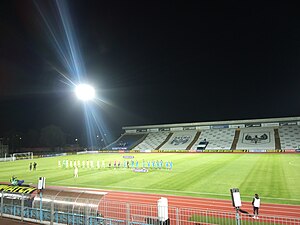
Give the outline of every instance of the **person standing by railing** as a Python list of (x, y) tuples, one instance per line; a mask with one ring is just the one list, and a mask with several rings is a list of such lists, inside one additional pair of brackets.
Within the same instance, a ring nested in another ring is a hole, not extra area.
[(255, 194), (255, 195), (252, 202), (253, 208), (253, 212), (254, 216), (253, 217), (254, 219), (258, 219), (259, 210), (260, 206), (260, 199), (258, 195), (259, 194)]

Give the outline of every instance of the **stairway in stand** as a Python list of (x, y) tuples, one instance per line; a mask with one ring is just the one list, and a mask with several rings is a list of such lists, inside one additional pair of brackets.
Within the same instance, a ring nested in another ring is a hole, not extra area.
[(275, 128), (274, 130), (275, 144), (275, 148), (276, 150), (280, 150), (281, 148), (281, 144), (280, 139), (279, 132), (278, 128)]
[(173, 133), (169, 133), (169, 134), (165, 140), (166, 141), (164, 141), (155, 149), (158, 150), (164, 145), (164, 144), (168, 142), (171, 137), (172, 137)]
[(240, 128), (236, 129), (234, 138), (232, 143), (231, 150), (236, 150), (237, 144), (239, 139), (240, 133), (240, 129), (238, 129)]
[(192, 142), (187, 146), (186, 150), (190, 150), (198, 139), (199, 139), (201, 133), (202, 132), (198, 131), (195, 136)]

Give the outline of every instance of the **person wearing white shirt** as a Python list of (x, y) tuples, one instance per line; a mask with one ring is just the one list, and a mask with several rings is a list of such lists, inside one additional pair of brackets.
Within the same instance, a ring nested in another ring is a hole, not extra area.
[(258, 219), (258, 215), (260, 206), (260, 199), (258, 195), (259, 194), (255, 194), (255, 195), (252, 202), (253, 207), (253, 211), (254, 217), (252, 218), (257, 219)]

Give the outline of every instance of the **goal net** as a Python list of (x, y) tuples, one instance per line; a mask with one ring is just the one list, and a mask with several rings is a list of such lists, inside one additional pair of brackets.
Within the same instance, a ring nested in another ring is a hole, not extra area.
[(33, 159), (33, 152), (25, 152), (23, 153), (13, 153), (12, 155), (12, 159), (13, 161), (18, 160), (29, 159)]

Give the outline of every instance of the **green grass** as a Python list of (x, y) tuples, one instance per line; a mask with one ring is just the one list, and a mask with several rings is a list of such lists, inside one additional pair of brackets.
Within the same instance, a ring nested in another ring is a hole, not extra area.
[(173, 160), (173, 170), (169, 171), (165, 169), (160, 170), (152, 169), (147, 173), (136, 173), (128, 169), (79, 169), (79, 178), (73, 178), (73, 169), (66, 169), (58, 168), (58, 160), (68, 159), (71, 160), (93, 160), (96, 167), (96, 161), (104, 159), (106, 163), (110, 160), (120, 160), (123, 166), (123, 154), (106, 154), (83, 155), (74, 155), (61, 157), (33, 159), (38, 163), (37, 171), (29, 172), (29, 164), (32, 160), (21, 160), (13, 162), (0, 162), (0, 181), (7, 182), (12, 175), (16, 175), (20, 179), (24, 179), (26, 183), (32, 183), (36, 184), (40, 176), (46, 177), (46, 185), (71, 186), (142, 192), (168, 194), (211, 198), (230, 199), (230, 188), (236, 187), (240, 189), (242, 201), (250, 201), (254, 193), (258, 193), (262, 199), (262, 202), (294, 204), (300, 205), (300, 154), (232, 154), (228, 153), (224, 154), (219, 153), (201, 154), (165, 153), (141, 154), (132, 154), (128, 153), (125, 155), (133, 155), (135, 160), (139, 160), (139, 166), (144, 158), (146, 160), (161, 160), (165, 161), (169, 160)]
[[(202, 225), (199, 222), (212, 225), (217, 224), (236, 225), (237, 223), (235, 218), (231, 216), (232, 217), (227, 217), (223, 215), (219, 216), (205, 215), (201, 215), (193, 214), (189, 220), (189, 221), (193, 221), (196, 224)], [(279, 225), (283, 223), (278, 222), (277, 224), (277, 222), (265, 220), (261, 218), (257, 220), (252, 218), (246, 217), (242, 218), (241, 219), (241, 224), (246, 225)]]

